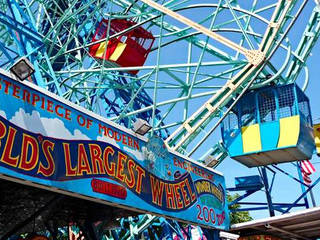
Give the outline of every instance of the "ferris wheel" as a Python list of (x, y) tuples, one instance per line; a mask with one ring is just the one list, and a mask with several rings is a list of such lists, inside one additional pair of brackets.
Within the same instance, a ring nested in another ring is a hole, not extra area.
[[(8, 70), (19, 57), (26, 56), (35, 67), (35, 74), (28, 80), (62, 97), (128, 128), (138, 119), (142, 119), (150, 124), (152, 128), (149, 134), (161, 136), (169, 148), (202, 161), (209, 155), (220, 163), (227, 155), (227, 150), (221, 143), (216, 141), (215, 130), (248, 89), (256, 89), (262, 87), (301, 81), (303, 90), (308, 86), (308, 68), (305, 63), (320, 33), (320, 9), (314, 2), (285, 0), (264, 1), (252, 0), (247, 1), (225, 0), (207, 1), (179, 0), (160, 1), (144, 0), (114, 0), (110, 1), (98, 0), (9, 0), (0, 2), (0, 67)], [(304, 15), (307, 7), (314, 9)]]
[[(165, 139), (168, 146), (190, 156), (202, 145), (218, 125), (232, 103), (236, 101), (249, 87), (254, 88), (269, 84), (293, 82), (297, 79), (301, 70), (308, 70), (302, 63), (306, 60), (318, 36), (317, 12), (312, 13), (307, 31), (315, 33), (313, 37), (301, 34), (301, 42), (289, 38), (290, 31), (301, 14), (307, 2), (285, 1), (217, 1), (213, 3), (186, 1), (170, 1), (162, 3), (150, 1), (42, 1), (12, 1), (2, 1), (1, 42), (1, 60), (3, 68), (8, 68), (20, 56), (27, 56), (35, 66), (36, 73), (32, 80), (37, 84), (65, 98), (129, 128), (137, 118), (145, 119), (152, 127), (152, 132)], [(223, 148), (219, 145), (208, 144), (212, 154), (225, 156)]]

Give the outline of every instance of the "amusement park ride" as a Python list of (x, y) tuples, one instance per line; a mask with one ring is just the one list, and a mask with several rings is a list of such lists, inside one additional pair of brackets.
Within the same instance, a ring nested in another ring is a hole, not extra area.
[[(68, 233), (67, 228), (74, 229), (74, 233), (82, 232), (86, 239), (124, 239), (147, 238), (154, 239), (191, 238), (192, 231), (211, 239), (221, 230), (229, 230), (228, 207), (236, 203), (251, 206), (237, 211), (268, 210), (271, 216), (287, 213), (294, 207), (309, 208), (309, 194), (315, 207), (312, 190), (320, 181), (320, 177), (309, 185), (303, 181), (300, 162), (320, 153), (320, 124), (313, 122), (308, 96), (304, 93), (309, 83), (308, 58), (320, 35), (320, 6), (318, 2), (303, 0), (248, 0), (244, 1), (230, 0), (203, 1), (183, 0), (155, 1), (151, 0), (0, 0), (0, 188), (2, 193), (0, 211), (0, 240), (11, 239), (22, 234), (40, 232), (55, 238)], [(235, 172), (235, 187), (225, 188), (223, 175), (215, 170), (228, 156), (248, 167), (258, 169), (259, 175), (239, 177), (233, 169), (220, 169)], [(274, 183), (276, 173), (283, 174), (295, 181), (301, 194), (292, 201), (275, 203), (271, 190), (277, 187)], [(265, 191), (266, 201), (242, 202), (245, 198), (261, 191)], [(23, 81), (18, 75), (26, 69), (16, 63), (20, 59), (33, 69)], [(245, 192), (231, 203), (226, 203), (226, 192)], [(295, 167), (295, 176), (289, 172), (286, 163)], [(208, 187), (208, 191), (199, 187), (200, 183)], [(148, 204), (137, 201), (142, 196)]]

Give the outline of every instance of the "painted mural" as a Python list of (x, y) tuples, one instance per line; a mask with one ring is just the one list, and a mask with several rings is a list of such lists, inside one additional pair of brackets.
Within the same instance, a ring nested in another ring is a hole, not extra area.
[(142, 212), (149, 212), (195, 224), (213, 228), (228, 229), (229, 223), (224, 178), (220, 173), (200, 165), (176, 153), (168, 151), (162, 140), (155, 136), (148, 139), (105, 119), (39, 88), (28, 82), (18, 82), (1, 73), (0, 78), (0, 176), (11, 177), (12, 182), (18, 179), (26, 180), (36, 185), (42, 185), (53, 191), (57, 188), (67, 194), (71, 193), (79, 197), (97, 199), (101, 202)]

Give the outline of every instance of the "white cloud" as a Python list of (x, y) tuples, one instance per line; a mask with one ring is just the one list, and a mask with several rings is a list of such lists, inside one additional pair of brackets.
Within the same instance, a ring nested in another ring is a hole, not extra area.
[(152, 151), (148, 151), (146, 147), (142, 147), (142, 151), (143, 159), (147, 160), (151, 162), (155, 162), (156, 158), (156, 157)]
[(0, 110), (0, 116), (6, 119), (7, 119), (6, 114), (4, 111)]
[(57, 118), (45, 118), (40, 116), (39, 112), (33, 110), (31, 114), (25, 112), (24, 109), (20, 108), (11, 119), (10, 122), (22, 128), (30, 131), (35, 133), (39, 133), (45, 136), (56, 138), (72, 140), (88, 140), (90, 139), (79, 130), (75, 129), (73, 134), (66, 128), (63, 121)]
[[(144, 151), (141, 152), (135, 149), (130, 148), (124, 145), (123, 144), (122, 150), (128, 153), (131, 153), (131, 155), (135, 156), (137, 160), (141, 160), (142, 161), (146, 159), (144, 155), (145, 155)], [(98, 136), (97, 139), (99, 141), (105, 142), (110, 144), (120, 149), (121, 149), (120, 145), (116, 142), (114, 138), (110, 138), (105, 136), (106, 135), (101, 135), (103, 136)], [(144, 150), (145, 148), (146, 147), (141, 148)]]
[[(141, 152), (137, 150), (130, 148), (126, 146), (124, 146), (123, 150), (127, 152), (127, 153), (131, 153), (132, 155), (136, 157), (136, 159), (141, 160), (141, 161), (145, 160), (144, 154)], [(143, 149), (146, 147), (141, 148)]]
[(100, 141), (105, 142), (117, 147), (117, 148), (121, 148), (120, 147), (117, 143), (113, 138), (109, 138), (104, 135), (100, 136), (97, 136), (97, 140)]

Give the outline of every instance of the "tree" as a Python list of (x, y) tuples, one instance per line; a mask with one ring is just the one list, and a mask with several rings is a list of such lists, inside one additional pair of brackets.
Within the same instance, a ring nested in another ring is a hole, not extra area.
[[(252, 220), (254, 219), (250, 216), (250, 215), (248, 211), (243, 211), (239, 212), (230, 212), (230, 223), (233, 224), (245, 222)], [(229, 194), (228, 193), (227, 198), (229, 203), (233, 201), (239, 197), (241, 196), (237, 193), (233, 195)], [(229, 210), (235, 210), (240, 208), (240, 204), (237, 204), (237, 203), (230, 206), (229, 205)]]

